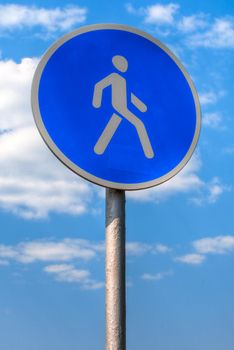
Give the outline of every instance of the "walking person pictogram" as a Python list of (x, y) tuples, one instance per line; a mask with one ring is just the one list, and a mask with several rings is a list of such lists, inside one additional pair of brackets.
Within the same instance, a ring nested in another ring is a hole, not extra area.
[[(92, 105), (96, 108), (101, 108), (103, 90), (110, 85), (112, 89), (112, 106), (117, 113), (114, 112), (98, 140), (94, 148), (94, 152), (99, 155), (103, 154), (106, 149), (123, 118), (127, 119), (136, 129), (145, 155), (148, 158), (154, 158), (154, 153), (146, 129), (143, 122), (128, 109), (127, 102), (127, 87), (126, 80), (119, 73), (112, 73), (95, 84), (93, 99)], [(117, 70), (123, 73), (127, 71), (128, 67), (128, 62), (126, 58), (117, 54), (112, 59), (113, 64)], [(131, 103), (142, 112), (147, 112), (147, 107), (138, 97), (131, 93)]]

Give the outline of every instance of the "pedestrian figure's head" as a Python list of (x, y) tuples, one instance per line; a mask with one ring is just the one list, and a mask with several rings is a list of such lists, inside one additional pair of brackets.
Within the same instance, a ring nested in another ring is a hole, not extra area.
[(120, 71), (122, 72), (126, 72), (128, 68), (128, 62), (123, 56), (117, 55), (113, 57), (112, 60), (113, 65)]

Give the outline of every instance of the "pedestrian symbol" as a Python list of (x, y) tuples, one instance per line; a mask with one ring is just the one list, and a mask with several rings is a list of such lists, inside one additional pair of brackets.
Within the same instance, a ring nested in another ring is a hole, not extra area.
[[(102, 92), (106, 87), (111, 86), (112, 90), (112, 105), (115, 111), (111, 117), (108, 123), (103, 131), (94, 148), (95, 153), (100, 155), (104, 153), (113, 136), (122, 120), (123, 117), (131, 123), (136, 128), (144, 153), (147, 158), (153, 158), (154, 154), (148, 135), (143, 122), (130, 111), (127, 106), (127, 87), (125, 78), (117, 73), (112, 73), (95, 84), (93, 99), (93, 106), (98, 109), (101, 105), (102, 99)], [(127, 71), (128, 67), (128, 60), (122, 56), (117, 55), (112, 58), (113, 64), (117, 70), (123, 73)], [(131, 93), (131, 102), (142, 112), (147, 112), (147, 107), (138, 97)]]
[(137, 29), (120, 25), (105, 24), (83, 27), (69, 33), (60, 39), (49, 49), (40, 62), (35, 74), (32, 91), (32, 105), (36, 123), (43, 138), (55, 155), (69, 168), (86, 179), (102, 186), (125, 190), (134, 190), (148, 188), (164, 182), (181, 170), (191, 157), (198, 139), (200, 128), (200, 108), (197, 94), (194, 85), (185, 69), (171, 51), (151, 35)]

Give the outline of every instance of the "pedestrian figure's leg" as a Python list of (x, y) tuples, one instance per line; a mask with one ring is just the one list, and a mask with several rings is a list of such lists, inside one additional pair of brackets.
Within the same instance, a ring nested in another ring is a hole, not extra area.
[(124, 114), (122, 112), (122, 114), (130, 123), (134, 125), (137, 131), (144, 153), (147, 158), (153, 158), (154, 156), (154, 152), (151, 145), (146, 129), (143, 122), (141, 120), (128, 110), (126, 110)]
[(122, 120), (122, 118), (118, 116), (118, 115), (114, 113), (103, 131), (94, 148), (94, 151), (95, 153), (100, 155), (104, 153), (109, 143), (113, 136), (119, 125)]
[(145, 156), (148, 158), (152, 158), (154, 157), (154, 153), (148, 136), (147, 132), (143, 123), (141, 122), (136, 125), (136, 128), (141, 142), (144, 152)]

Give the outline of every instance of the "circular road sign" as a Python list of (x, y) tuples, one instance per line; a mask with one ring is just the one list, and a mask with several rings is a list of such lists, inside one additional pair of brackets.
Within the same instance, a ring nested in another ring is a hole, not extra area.
[(193, 82), (180, 62), (169, 49), (151, 35), (132, 27), (108, 24), (99, 24), (81, 28), (66, 35), (53, 44), (40, 61), (34, 77), (32, 89), (32, 107), (37, 127), (44, 140), (54, 154), (68, 167), (82, 177), (101, 186), (125, 190), (143, 189), (157, 185), (169, 179), (181, 170), (189, 160), (195, 148), (199, 136), (201, 119), (199, 101)]

